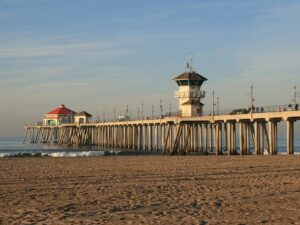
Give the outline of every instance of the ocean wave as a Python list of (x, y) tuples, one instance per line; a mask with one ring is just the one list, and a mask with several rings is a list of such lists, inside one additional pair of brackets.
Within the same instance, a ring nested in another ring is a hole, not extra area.
[(62, 152), (13, 152), (7, 153), (9, 152), (4, 153), (0, 153), (0, 158), (9, 157), (83, 157), (98, 156), (117, 155), (119, 154), (119, 151), (84, 151), (72, 152), (64, 151)]
[(46, 153), (45, 152), (46, 156), (55, 157), (80, 157), (97, 156), (103, 156), (105, 155), (105, 151), (85, 151), (81, 152), (58, 152), (50, 153)]
[[(160, 154), (158, 153), (148, 153), (140, 151), (135, 151), (113, 150), (99, 150), (97, 151), (66, 151), (44, 152), (10, 152), (0, 153), (0, 158), (15, 157), (49, 157), (57, 158), (62, 157), (92, 157), (111, 156), (117, 156), (143, 155), (147, 155)], [(287, 155), (287, 153), (285, 152), (278, 152), (279, 155)], [(293, 155), (300, 155), (300, 151), (296, 151)], [(266, 152), (265, 150), (264, 155), (269, 155), (267, 151)]]

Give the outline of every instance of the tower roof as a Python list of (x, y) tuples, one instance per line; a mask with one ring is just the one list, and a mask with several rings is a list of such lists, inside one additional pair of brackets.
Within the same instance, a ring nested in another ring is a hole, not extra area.
[(185, 72), (174, 78), (174, 80), (198, 80), (205, 81), (208, 79), (204, 77), (196, 72), (192, 71), (188, 71), (190, 72)]
[(66, 108), (64, 104), (61, 105), (53, 110), (47, 113), (47, 115), (51, 114), (52, 115), (73, 115), (77, 113), (72, 110), (67, 108)]

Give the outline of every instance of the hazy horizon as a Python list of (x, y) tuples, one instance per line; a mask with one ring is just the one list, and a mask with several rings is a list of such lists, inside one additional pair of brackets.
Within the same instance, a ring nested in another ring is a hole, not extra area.
[(173, 112), (177, 110), (177, 102), (173, 95), (178, 87), (172, 79), (184, 71), (185, 64), (192, 52), (194, 69), (209, 80), (203, 84), (203, 90), (207, 91), (207, 96), (204, 100), (204, 112), (212, 109), (212, 89), (220, 99), (220, 109), (229, 109), (249, 107), (249, 85), (253, 82), (255, 106), (287, 105), (293, 101), (293, 85), (300, 87), (300, 46), (299, 42), (300, 30), (300, 2), (295, 0), (240, 1), (236, 0), (221, 1), (193, 0), (179, 2), (170, 0), (162, 1), (117, 1), (43, 0), (39, 1), (29, 0), (0, 0), (0, 102), (1, 106), (0, 117), (0, 137), (22, 136), (24, 123), (35, 123), (42, 120), (44, 114), (63, 103), (68, 107), (76, 111), (84, 110), (94, 115), (95, 120), (98, 113), (101, 119), (104, 108), (107, 116), (113, 113), (113, 107), (117, 108), (117, 114), (124, 114), (127, 104), (133, 116), (137, 116), (137, 110), (144, 103), (144, 114), (151, 115), (151, 105), (155, 106), (155, 114), (159, 114), (159, 102), (162, 98), (164, 111), (168, 111), (171, 102)]

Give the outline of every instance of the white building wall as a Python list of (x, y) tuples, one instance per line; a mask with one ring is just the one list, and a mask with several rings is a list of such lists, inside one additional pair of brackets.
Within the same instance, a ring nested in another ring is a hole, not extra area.
[(181, 116), (197, 116), (201, 115), (203, 111), (202, 106), (203, 105), (193, 104), (186, 104), (186, 102), (191, 101), (199, 101), (199, 98), (200, 100), (202, 96), (200, 87), (198, 86), (179, 86), (179, 91), (175, 92), (175, 97), (178, 99), (179, 103), (179, 110), (181, 114)]

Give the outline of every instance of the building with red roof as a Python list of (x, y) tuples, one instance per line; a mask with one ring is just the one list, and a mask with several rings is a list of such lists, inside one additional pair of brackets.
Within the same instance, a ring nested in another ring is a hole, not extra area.
[(82, 111), (78, 113), (68, 108), (63, 104), (44, 115), (46, 116), (43, 120), (43, 125), (48, 126), (58, 126), (63, 124), (78, 123), (90, 123), (91, 121), (92, 115), (86, 112), (87, 111)]
[(45, 113), (45, 118), (43, 119), (43, 123), (44, 125), (53, 126), (57, 126), (62, 124), (73, 123), (74, 123), (74, 118), (77, 113), (74, 111), (68, 108), (63, 104), (58, 107), (54, 109), (46, 114)]

